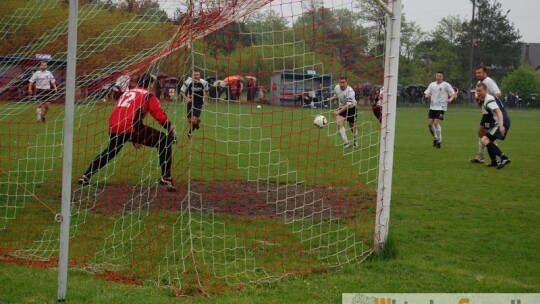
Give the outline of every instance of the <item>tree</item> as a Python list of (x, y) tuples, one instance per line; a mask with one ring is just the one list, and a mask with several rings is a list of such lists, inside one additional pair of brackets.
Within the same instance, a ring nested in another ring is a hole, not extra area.
[(358, 7), (360, 10), (358, 17), (364, 27), (368, 30), (369, 34), (369, 41), (368, 45), (373, 46), (368, 50), (371, 55), (377, 55), (383, 53), (385, 41), (384, 39), (386, 30), (386, 11), (375, 2), (376, 1), (359, 1)]
[(308, 12), (296, 20), (293, 27), (299, 31), (303, 40), (310, 44), (310, 50), (313, 52), (324, 53), (339, 59), (342, 66), (349, 69), (355, 64), (359, 62), (364, 54), (363, 50), (367, 47), (365, 32), (361, 26), (356, 22), (358, 19), (357, 15), (349, 10), (343, 9), (337, 9), (333, 10), (323, 7), (317, 7), (313, 6)]
[(400, 52), (408, 61), (415, 57), (415, 51), (416, 47), (420, 44), (426, 35), (426, 33), (422, 31), (420, 27), (413, 21), (409, 22), (403, 20), (401, 34), (401, 41)]
[(499, 80), (518, 67), (521, 49), (520, 34), (509, 21), (508, 17), (510, 10), (503, 12), (501, 5), (497, 0), (471, 0), (476, 2), (478, 13), (474, 21), (466, 22), (462, 23), (463, 31), (457, 36), (459, 61), (464, 72), (463, 78), (467, 80), (469, 73), (473, 73), (468, 67), (470, 55), (471, 44), (471, 37), (473, 37), (474, 56), (473, 61), (475, 65), (482, 64), (489, 68), (491, 77)]
[(466, 73), (462, 73), (461, 65), (457, 64), (459, 60), (458, 55), (458, 47), (456, 43), (456, 37), (461, 33), (462, 21), (457, 17), (450, 16), (442, 19), (426, 40), (419, 42), (414, 51), (414, 58), (425, 73), (421, 74), (426, 78), (417, 82), (427, 83), (432, 81), (433, 75), (436, 71), (444, 71), (447, 80), (453, 85), (461, 88), (466, 87), (467, 80), (461, 77)]
[(266, 11), (256, 12), (249, 16), (246, 22), (247, 27), (254, 32), (259, 33), (260, 37), (260, 43), (269, 45), (275, 43), (284, 43), (285, 35), (284, 33), (288, 32), (287, 21), (280, 15), (276, 11), (272, 10), (264, 10)]
[(433, 31), (432, 34), (433, 38), (445, 40), (451, 43), (455, 43), (455, 42), (458, 37), (462, 32), (463, 28), (463, 22), (459, 16), (448, 16), (440, 20), (439, 23)]
[(533, 70), (530, 66), (522, 65), (516, 70), (507, 76), (501, 83), (501, 88), (503, 93), (515, 92), (521, 96), (526, 97), (533, 93), (540, 93), (540, 75)]
[(358, 8), (360, 9), (359, 18), (364, 26), (368, 27), (375, 31), (380, 33), (385, 31), (386, 27), (386, 11), (374, 1), (359, 1)]
[(224, 54), (230, 54), (233, 50), (239, 46), (251, 46), (257, 43), (257, 37), (253, 35), (249, 34), (246, 23), (242, 22), (233, 22), (218, 30), (207, 35), (204, 39), (207, 43), (213, 47), (211, 52), (214, 56), (221, 50)]

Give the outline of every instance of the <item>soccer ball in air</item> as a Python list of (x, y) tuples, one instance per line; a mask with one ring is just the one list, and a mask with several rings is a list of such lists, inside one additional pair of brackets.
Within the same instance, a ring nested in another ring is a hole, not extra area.
[(317, 115), (312, 123), (316, 126), (320, 128), (321, 128), (327, 125), (328, 123), (328, 121), (326, 117), (322, 115)]

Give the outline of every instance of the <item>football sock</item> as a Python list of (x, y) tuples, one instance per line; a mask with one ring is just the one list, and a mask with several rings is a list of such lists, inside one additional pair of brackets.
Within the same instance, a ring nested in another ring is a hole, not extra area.
[(442, 128), (440, 124), (436, 125), (435, 126), (435, 133), (437, 138), (439, 142), (442, 142)]
[(429, 130), (434, 139), (437, 139), (435, 133), (435, 129), (433, 125), (428, 125)]
[(491, 142), (485, 147), (487, 147), (489, 155), (492, 160), (495, 159), (495, 156), (500, 156), (498, 157), (502, 158), (503, 154), (499, 147), (492, 142)]
[(483, 156), (485, 151), (485, 147), (480, 139), (479, 140), (478, 144), (479, 142), (478, 154)]
[(43, 121), (42, 120), (42, 116), (43, 112), (41, 108), (36, 108), (36, 120), (39, 122)]
[(341, 136), (344, 143), (347, 143), (348, 141), (347, 134), (346, 136), (346, 131), (344, 127), (341, 127), (339, 130), (339, 132)]
[(359, 142), (358, 141), (358, 131), (355, 129), (353, 134), (354, 142), (355, 143)]

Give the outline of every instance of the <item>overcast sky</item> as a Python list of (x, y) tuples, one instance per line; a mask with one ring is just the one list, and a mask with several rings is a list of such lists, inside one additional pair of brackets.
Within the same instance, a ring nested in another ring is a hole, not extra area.
[[(470, 20), (472, 12), (472, 5), (470, 0), (402, 0), (406, 20), (411, 21), (415, 21), (423, 30), (428, 31), (433, 30), (441, 19), (450, 15), (455, 16), (459, 15), (462, 20)], [(508, 17), (510, 21), (522, 36), (522, 41), (532, 43), (540, 43), (540, 0), (497, 0), (502, 6), (503, 12), (510, 10)]]
[[(458, 16), (463, 20), (470, 20), (472, 11), (472, 7), (471, 0), (402, 0), (405, 16), (408, 21), (414, 21), (426, 32), (433, 30), (441, 19), (447, 16)], [(503, 13), (510, 9), (509, 19), (519, 31), (522, 36), (522, 41), (532, 43), (540, 43), (540, 0), (496, 0), (502, 5)], [(184, 2), (184, 0), (157, 0), (169, 14), (172, 14), (180, 2)], [(281, 7), (276, 6), (282, 1), (273, 1), (273, 9), (278, 11), (287, 10), (288, 5)], [(350, 2), (350, 0), (322, 0), (328, 5), (332, 4), (337, 5), (342, 2)], [(284, 3), (295, 3), (292, 5), (298, 5), (298, 0), (285, 0)]]

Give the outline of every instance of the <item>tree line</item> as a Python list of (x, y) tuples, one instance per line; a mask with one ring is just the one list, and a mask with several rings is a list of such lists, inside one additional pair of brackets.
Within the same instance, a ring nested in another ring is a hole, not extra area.
[[(208, 56), (200, 55), (201, 60), (210, 61), (208, 66), (214, 66), (216, 70), (235, 71), (239, 74), (281, 70), (304, 72), (298, 69), (320, 70), (320, 62), (324, 62), (324, 70), (330, 73), (351, 75), (351, 83), (363, 82), (382, 83), (382, 61), (384, 57), (384, 33), (386, 26), (385, 12), (371, 0), (357, 0), (356, 10), (326, 8), (321, 0), (316, 0), (306, 5), (302, 15), (293, 19), (285, 19), (277, 12), (264, 8), (240, 20), (235, 21), (193, 43), (193, 49)], [(454, 86), (466, 91), (474, 85), (473, 67), (482, 64), (488, 68), (490, 74), (505, 90), (528, 94), (540, 91), (538, 75), (526, 67), (519, 68), (522, 45), (521, 36), (508, 19), (509, 11), (503, 11), (501, 4), (496, 0), (471, 0), (471, 4), (475, 1), (476, 12), (472, 20), (464, 20), (457, 16), (448, 16), (442, 19), (433, 31), (425, 32), (413, 21), (409, 21), (402, 15), (402, 31), (400, 57), (399, 84), (404, 85), (416, 83), (426, 84), (432, 81), (436, 70), (444, 70), (447, 80)], [(142, 19), (165, 24), (180, 24), (183, 18), (189, 18), (186, 7), (178, 7), (174, 13), (167, 13), (158, 2), (147, 0), (81, 0), (81, 5), (97, 5), (112, 12), (121, 11), (136, 15)], [(171, 72), (181, 70), (171, 61), (165, 60)]]

